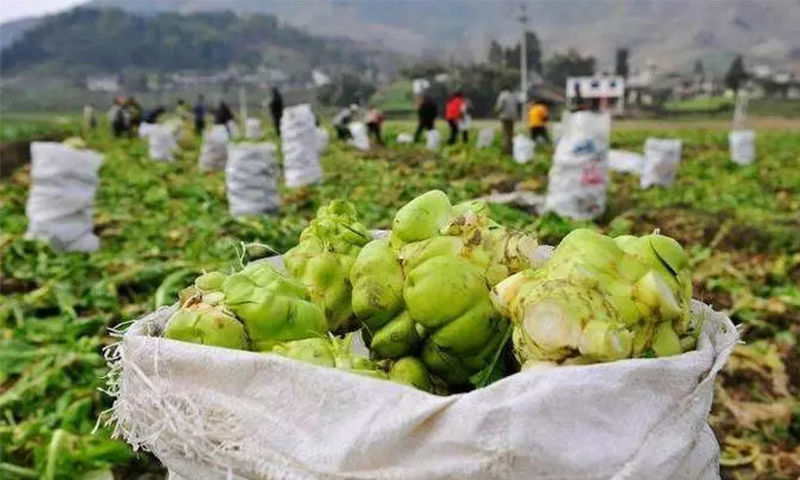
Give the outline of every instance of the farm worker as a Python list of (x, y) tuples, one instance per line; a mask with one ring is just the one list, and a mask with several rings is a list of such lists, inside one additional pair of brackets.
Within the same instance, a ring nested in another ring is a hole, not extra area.
[(496, 102), (495, 109), (501, 122), (502, 127), (503, 145), (503, 153), (507, 155), (512, 155), (512, 139), (514, 131), (514, 122), (517, 117), (518, 105), (518, 101), (516, 97), (509, 89), (505, 88), (500, 93)]
[(414, 135), (414, 141), (415, 143), (419, 141), (423, 131), (429, 131), (434, 129), (435, 120), (438, 113), (437, 107), (434, 101), (427, 95), (418, 96), (418, 106), (417, 110), (418, 120), (418, 125)]
[(114, 102), (107, 115), (112, 128), (113, 135), (118, 138), (126, 129), (126, 116), (123, 109), (125, 101), (123, 96), (119, 96), (114, 99)]
[(93, 130), (97, 126), (97, 121), (93, 104), (89, 103), (83, 107), (83, 121), (84, 129), (87, 131)]
[(194, 123), (195, 131), (197, 135), (202, 135), (202, 133), (205, 128), (205, 124), (206, 106), (204, 100), (204, 96), (201, 94), (199, 94), (195, 105), (193, 108)]
[(280, 124), (284, 108), (282, 96), (277, 88), (273, 87), (272, 90), (272, 97), (269, 103), (269, 107), (270, 113), (272, 120), (276, 133), (280, 136)]
[(461, 111), (461, 118), (458, 125), (460, 131), (462, 135), (462, 140), (464, 143), (468, 143), (468, 132), (471, 127), (472, 123), (472, 104), (470, 100), (465, 98), (462, 104)]
[(229, 136), (232, 136), (230, 125), (230, 121), (234, 120), (234, 116), (230, 108), (224, 101), (220, 101), (218, 107), (214, 113), (214, 123), (218, 125), (224, 125), (226, 129)]
[(352, 137), (348, 125), (350, 123), (358, 108), (354, 103), (349, 106), (341, 109), (334, 118), (332, 122), (337, 134), (337, 138), (340, 140), (346, 140)]
[(177, 101), (175, 112), (178, 117), (184, 122), (190, 119), (191, 115), (190, 108), (183, 99), (179, 98)]
[(450, 135), (448, 140), (448, 144), (451, 145), (455, 143), (457, 139), (459, 121), (460, 123), (462, 116), (462, 109), (464, 102), (463, 94), (460, 90), (453, 93), (453, 94), (447, 102), (445, 108), (445, 120), (447, 121), (450, 128)]
[(537, 99), (530, 107), (528, 111), (527, 118), (531, 139), (535, 141), (540, 138), (542, 138), (544, 142), (550, 143), (550, 141), (547, 130), (547, 123), (549, 119), (549, 111), (547, 105), (541, 99)]
[(128, 113), (129, 118), (128, 131), (129, 135), (134, 135), (138, 128), (142, 120), (142, 109), (141, 105), (137, 102), (133, 96), (132, 96), (127, 99), (126, 105)]
[(381, 126), (384, 120), (382, 112), (373, 105), (370, 105), (365, 116), (365, 121), (369, 135), (374, 136), (379, 144), (383, 145), (383, 141), (381, 135)]

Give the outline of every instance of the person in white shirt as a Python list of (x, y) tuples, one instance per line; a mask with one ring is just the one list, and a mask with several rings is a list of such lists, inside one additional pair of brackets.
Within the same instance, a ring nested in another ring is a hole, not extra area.
[(507, 155), (511, 155), (514, 129), (514, 122), (518, 116), (519, 102), (516, 94), (511, 92), (510, 89), (505, 88), (500, 93), (496, 101), (495, 110), (501, 122), (502, 127), (503, 147), (503, 153)]

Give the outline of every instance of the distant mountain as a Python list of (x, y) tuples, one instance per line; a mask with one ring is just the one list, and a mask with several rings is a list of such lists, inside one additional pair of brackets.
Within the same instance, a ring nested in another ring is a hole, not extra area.
[[(528, 25), (541, 39), (545, 56), (570, 47), (595, 56), (600, 66), (612, 66), (614, 50), (619, 47), (630, 47), (630, 61), (634, 68), (651, 60), (665, 70), (689, 70), (697, 59), (703, 60), (707, 71), (722, 74), (733, 56), (741, 52), (749, 63), (764, 62), (775, 66), (800, 68), (800, 0), (759, 1), (755, 0), (704, 1), (698, 0), (569, 0), (565, 1), (526, 2)], [(230, 10), (244, 17), (260, 13), (276, 15), (282, 23), (300, 28), (311, 34), (346, 38), (369, 44), (372, 51), (392, 51), (412, 56), (471, 61), (484, 59), (491, 38), (507, 45), (517, 41), (522, 28), (517, 19), (521, 2), (501, 0), (472, 1), (396, 0), (158, 0), (91, 0), (88, 5), (118, 7), (144, 16), (170, 12), (188, 13)], [(27, 20), (23, 25), (5, 24), (0, 27), (0, 40), (19, 37), (19, 29), (36, 24)]]
[(42, 18), (32, 17), (28, 17), (7, 22), (0, 25), (0, 49), (4, 48), (12, 43), (23, 35), (27, 31), (34, 27), (43, 20)]
[[(796, 53), (800, 48), (800, 0), (767, 1), (747, 0), (713, 1), (683, 0), (571, 0), (543, 2), (526, 2), (529, 27), (536, 31), (542, 41), (546, 55), (573, 46), (596, 57), (601, 65), (612, 63), (615, 47), (630, 47), (632, 63), (641, 65), (649, 58), (666, 69), (689, 68), (698, 57), (707, 60), (712, 68), (725, 68), (733, 53), (742, 53), (751, 59), (779, 64), (788, 61), (798, 62)], [(137, 0), (133, 2), (118, 0), (93, 0), (93, 4), (118, 6), (142, 13), (169, 10), (188, 12), (228, 9), (241, 14), (269, 13), (292, 25), (306, 28), (315, 34), (341, 36), (368, 42), (376, 47), (409, 54), (472, 59), (483, 59), (491, 37), (505, 43), (516, 42), (522, 29), (517, 20), (520, 1), (344, 0), (314, 0), (292, 1), (259, 0)]]
[(273, 15), (257, 14), (239, 16), (227, 11), (196, 12), (183, 14), (172, 11), (141, 15), (115, 8), (78, 8), (57, 15), (47, 16), (2, 50), (0, 56), (4, 76), (30, 72), (60, 75), (100, 73), (116, 73), (128, 70), (143, 72), (168, 72), (190, 70), (219, 72), (231, 68), (254, 69), (265, 66), (279, 70), (291, 77), (310, 78), (311, 69), (327, 67), (331, 70), (362, 72), (373, 67), (386, 56), (350, 39), (319, 38), (295, 27), (282, 24)]

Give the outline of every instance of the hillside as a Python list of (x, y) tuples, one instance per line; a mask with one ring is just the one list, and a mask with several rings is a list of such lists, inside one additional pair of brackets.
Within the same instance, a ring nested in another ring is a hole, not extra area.
[(21, 37), (25, 32), (30, 30), (40, 23), (42, 19), (35, 17), (27, 17), (7, 22), (0, 25), (0, 48), (3, 48), (9, 45)]
[(30, 72), (38, 74), (79, 75), (91, 73), (111, 73), (129, 70), (152, 72), (171, 72), (183, 70), (220, 71), (231, 68), (250, 70), (263, 66), (280, 70), (299, 80), (309, 77), (311, 69), (326, 66), (332, 69), (362, 71), (380, 60), (380, 55), (374, 54), (352, 40), (320, 38), (279, 22), (275, 16), (260, 14), (238, 16), (230, 12), (201, 12), (185, 14), (166, 12), (150, 15), (140, 15), (113, 8), (81, 8), (45, 18), (0, 53), (4, 76)]
[[(718, 2), (636, 0), (577, 0), (568, 2), (528, 2), (529, 26), (534, 29), (542, 40), (546, 54), (572, 46), (597, 57), (601, 65), (612, 63), (614, 48), (629, 46), (634, 64), (652, 59), (665, 68), (688, 68), (698, 58), (703, 58), (716, 71), (726, 68), (733, 53), (743, 53), (753, 61), (765, 61), (779, 65), (788, 61), (799, 67), (800, 38), (797, 34), (797, 26), (800, 22), (800, 0), (767, 2), (748, 0)], [(269, 13), (292, 25), (303, 27), (316, 34), (342, 36), (370, 43), (375, 46), (409, 54), (448, 57), (454, 53), (466, 59), (484, 58), (490, 38), (497, 38), (506, 43), (516, 40), (520, 27), (515, 20), (520, 1), (471, 2), (459, 1), (435, 2), (420, 0), (386, 0), (375, 2), (359, 0), (308, 0), (301, 2), (253, 0), (138, 0), (123, 7), (142, 12), (151, 12), (169, 9), (184, 12), (225, 8), (240, 13)], [(95, 4), (120, 5), (119, 0), (93, 0)]]

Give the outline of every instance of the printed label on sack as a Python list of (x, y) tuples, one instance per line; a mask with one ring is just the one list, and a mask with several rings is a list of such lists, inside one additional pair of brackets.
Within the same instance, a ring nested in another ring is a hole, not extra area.
[(603, 178), (603, 171), (597, 164), (593, 163), (589, 163), (583, 166), (581, 177), (581, 181), (582, 185), (601, 185), (604, 183)]

